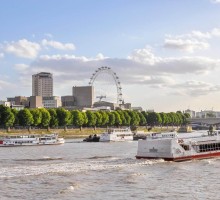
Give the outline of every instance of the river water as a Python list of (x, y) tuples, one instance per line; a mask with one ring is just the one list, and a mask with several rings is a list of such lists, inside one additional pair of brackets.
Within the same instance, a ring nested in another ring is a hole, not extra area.
[(135, 157), (137, 149), (137, 141), (127, 142), (97, 143), (84, 143), (77, 140), (67, 140), (66, 144), (51, 146), (39, 146), (0, 148), (0, 200), (7, 200), (19, 199), (26, 200), (57, 200), (85, 199), (100, 200), (98, 199), (112, 200), (151, 199), (162, 200), (166, 199), (173, 200), (199, 199), (210, 200), (220, 199), (220, 159), (213, 159), (185, 162), (177, 163), (160, 160), (136, 160)]

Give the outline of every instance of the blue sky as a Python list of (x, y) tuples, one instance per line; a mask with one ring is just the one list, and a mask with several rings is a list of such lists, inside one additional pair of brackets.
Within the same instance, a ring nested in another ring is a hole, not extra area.
[[(8, 97), (20, 95), (25, 96), (31, 96), (31, 75), (45, 70), (54, 74), (54, 95), (58, 96), (71, 94), (71, 86), (88, 84), (90, 76), (100, 66), (109, 66), (120, 77), (125, 102), (131, 102), (133, 106), (141, 106), (145, 109), (154, 109), (159, 112), (163, 111), (168, 112), (190, 108), (197, 111), (207, 109), (220, 110), (219, 98), (220, 100), (220, 83), (219, 79), (220, 65), (219, 55), (220, 47), (220, 0), (186, 0), (182, 1), (172, 0), (62, 0), (22, 0), (18, 1), (6, 0), (0, 0), (0, 24), (1, 28), (0, 41), (0, 99), (4, 100)], [(115, 94), (114, 83), (105, 82), (103, 77), (96, 81), (96, 86), (100, 93), (106, 93), (113, 98)], [(100, 87), (105, 85), (105, 89)], [(113, 85), (113, 88), (108, 85)]]

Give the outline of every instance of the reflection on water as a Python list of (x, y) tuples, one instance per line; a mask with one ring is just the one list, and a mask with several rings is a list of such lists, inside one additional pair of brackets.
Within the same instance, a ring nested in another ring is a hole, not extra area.
[(218, 175), (220, 171), (220, 159), (215, 159), (184, 162), (180, 163), (166, 162), (162, 160), (136, 160), (135, 158), (137, 147), (137, 142), (101, 143), (82, 143), (77, 140), (73, 140), (63, 145), (53, 146), (6, 148), (0, 148), (0, 177), (1, 199), (52, 199), (127, 199), (210, 199), (220, 199), (218, 190), (220, 182)]

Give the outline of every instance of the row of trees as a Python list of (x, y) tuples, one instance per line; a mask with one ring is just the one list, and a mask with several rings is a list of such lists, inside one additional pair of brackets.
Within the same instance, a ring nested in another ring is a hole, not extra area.
[(71, 125), (82, 128), (83, 127), (95, 127), (118, 126), (147, 126), (145, 125), (153, 126), (164, 125), (162, 126), (175, 125), (180, 125), (187, 124), (187, 118), (189, 118), (189, 115), (178, 112), (165, 113), (147, 112), (125, 111), (119, 110), (110, 112), (108, 111), (88, 111), (84, 112), (77, 110), (68, 111), (63, 108), (51, 109), (40, 108), (32, 109), (25, 109), (18, 111), (14, 109), (0, 105), (0, 125), (10, 129), (10, 127), (18, 125), (22, 126), (31, 127), (31, 126), (43, 128), (44, 127), (56, 127), (61, 126), (66, 127), (69, 125)]

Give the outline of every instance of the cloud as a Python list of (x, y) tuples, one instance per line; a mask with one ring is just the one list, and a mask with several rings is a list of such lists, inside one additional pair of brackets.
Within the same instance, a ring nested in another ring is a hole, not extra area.
[(14, 89), (15, 87), (16, 86), (12, 83), (2, 80), (0, 80), (0, 90), (5, 90), (5, 88), (10, 89)]
[(52, 47), (56, 49), (63, 50), (74, 50), (75, 48), (74, 44), (70, 43), (63, 44), (63, 43), (56, 41), (52, 40), (48, 40), (44, 39), (45, 40), (41, 40), (43, 41), (41, 42), (43, 46), (48, 47), (48, 46)]
[(3, 58), (4, 57), (4, 53), (0, 53), (0, 58)]
[(25, 64), (15, 64), (14, 69), (16, 69), (18, 71), (23, 71), (27, 70), (29, 66)]
[(209, 46), (210, 45), (206, 42), (204, 42), (196, 40), (192, 40), (186, 39), (187, 40), (181, 39), (165, 39), (164, 46), (165, 48), (176, 49), (182, 50), (190, 52), (194, 52), (196, 50), (200, 50), (207, 49)]
[(158, 61), (159, 58), (156, 58), (155, 56), (152, 52), (151, 48), (145, 47), (147, 48), (141, 49), (135, 49), (129, 57), (128, 55), (128, 59), (132, 60), (136, 62), (152, 65), (154, 65), (156, 61)]
[(163, 46), (166, 48), (180, 50), (186, 51), (191, 53), (197, 50), (203, 50), (208, 49), (210, 45), (209, 44), (208, 40), (212, 39), (214, 37), (220, 37), (220, 29), (216, 28), (215, 28), (210, 31), (206, 32), (202, 32), (197, 30), (193, 30), (191, 33), (179, 35), (171, 36), (173, 35), (166, 35)]
[(91, 76), (100, 66), (109, 66), (117, 75), (124, 84), (156, 85), (163, 86), (172, 84), (173, 80), (172, 76), (190, 74), (194, 75), (197, 74), (206, 74), (220, 67), (220, 60), (206, 57), (180, 57), (176, 58), (172, 57), (164, 57), (166, 58), (159, 57), (152, 53), (152, 51), (147, 48), (143, 49), (135, 49), (127, 59), (111, 58), (106, 57), (99, 53), (96, 57), (89, 58), (84, 56), (66, 55), (42, 55), (29, 65), (28, 71), (24, 68), (27, 66), (19, 65), (18, 68), (22, 74), (26, 73), (28, 77), (41, 71), (45, 71), (52, 72), (57, 81), (66, 81), (79, 82), (79, 81), (88, 83)]
[(220, 3), (220, 0), (211, 0), (212, 3), (217, 3), (215, 4)]
[(34, 42), (31, 42), (25, 39), (23, 39), (16, 42), (12, 41), (12, 42), (6, 44), (5, 49), (6, 52), (9, 53), (16, 55), (16, 56), (31, 59), (36, 58), (41, 48), (39, 44)]
[(181, 91), (178, 92), (183, 95), (196, 96), (194, 97), (202, 96), (206, 95), (211, 94), (214, 92), (219, 92), (220, 90), (220, 85), (215, 85), (213, 84), (200, 81), (191, 80), (183, 83), (177, 84), (172, 86), (172, 88), (176, 88)]

